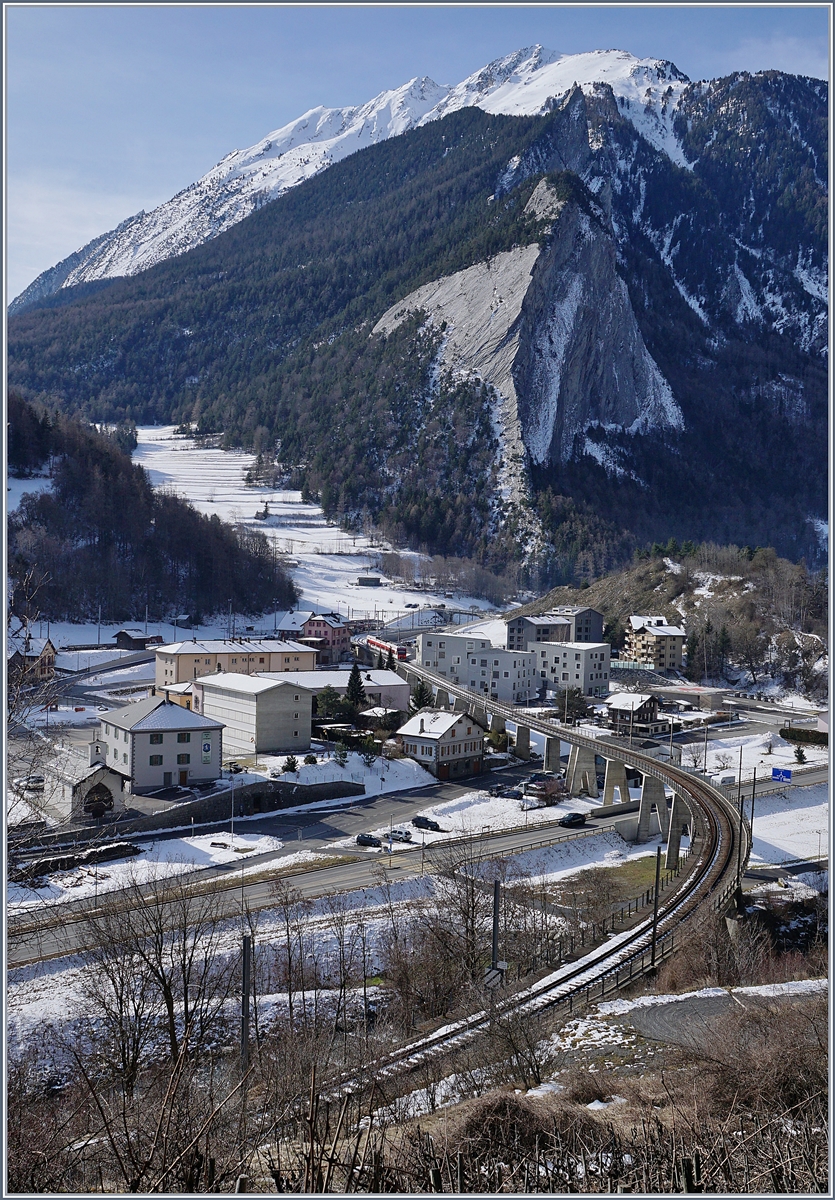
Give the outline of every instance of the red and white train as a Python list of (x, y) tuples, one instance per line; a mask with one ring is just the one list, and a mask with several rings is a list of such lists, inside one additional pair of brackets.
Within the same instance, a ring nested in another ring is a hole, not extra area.
[(393, 656), (397, 660), (403, 661), (407, 659), (407, 652), (406, 648), (390, 642), (385, 641), (376, 637), (369, 635), (366, 640), (366, 644), (369, 649), (383, 654), (386, 659), (390, 650)]

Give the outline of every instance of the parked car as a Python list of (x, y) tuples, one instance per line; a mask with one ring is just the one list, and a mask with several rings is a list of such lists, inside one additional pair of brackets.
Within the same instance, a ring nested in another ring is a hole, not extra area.
[(420, 815), (413, 818), (411, 824), (417, 828), (432, 831), (440, 831), (441, 827), (435, 820)]
[(584, 825), (586, 820), (585, 814), (577, 812), (570, 812), (558, 821), (558, 825), (564, 827), (578, 827)]
[(236, 761), (231, 761), (226, 763), (224, 769), (233, 774), (241, 773), (243, 769), (240, 764)]
[(390, 830), (390, 835), (391, 840), (401, 842), (410, 842), (412, 838), (412, 835), (410, 830), (406, 828), (394, 828)]
[(523, 796), (522, 790), (518, 788), (503, 788), (499, 794), (503, 798), (518, 800), (522, 800)]
[(411, 609), (416, 609), (420, 606), (416, 603), (407, 603), (406, 602), (405, 607)]
[(40, 791), (44, 790), (45, 784), (45, 779), (43, 775), (39, 774), (34, 774), (24, 777), (20, 777), (13, 780), (13, 787), (18, 790), (27, 791)]
[(361, 833), (356, 836), (356, 844), (361, 846), (374, 847), (381, 847), (382, 843), (379, 837), (366, 833)]

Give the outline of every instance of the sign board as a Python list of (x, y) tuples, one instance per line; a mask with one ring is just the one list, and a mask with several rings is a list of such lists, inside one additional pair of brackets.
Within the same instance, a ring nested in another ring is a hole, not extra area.
[(790, 782), (792, 778), (792, 769), (772, 768), (772, 779), (776, 781), (785, 782)]
[(203, 740), (202, 745), (202, 764), (211, 764), (211, 756), (212, 744), (210, 740)]
[(484, 984), (485, 988), (492, 989), (501, 986), (503, 978), (503, 972), (497, 968), (490, 967), (485, 971)]

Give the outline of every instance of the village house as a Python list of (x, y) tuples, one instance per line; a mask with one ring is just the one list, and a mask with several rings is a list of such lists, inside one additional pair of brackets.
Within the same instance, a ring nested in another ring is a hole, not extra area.
[(616, 733), (634, 736), (651, 736), (669, 732), (671, 717), (662, 716), (659, 711), (659, 700), (654, 695), (635, 693), (617, 693), (606, 701), (609, 727)]
[(512, 704), (523, 704), (536, 696), (539, 684), (536, 674), (536, 656), (526, 651), (512, 651), (495, 647), (486, 639), (432, 632), (418, 635), (416, 661), (428, 669), (448, 678), (453, 683), (501, 702)]
[(125, 780), (125, 790), (136, 793), (148, 792), (176, 784), (184, 786), (211, 781), (221, 776), (223, 724), (168, 701), (160, 694), (119, 709), (111, 710), (100, 724), (98, 736), (94, 740), (98, 759)]
[(626, 660), (639, 663), (644, 666), (662, 673), (674, 670), (680, 670), (682, 666), (682, 655), (686, 634), (684, 628), (669, 625), (664, 617), (632, 615), (629, 619), (623, 656)]
[(144, 650), (149, 646), (161, 645), (163, 641), (161, 634), (149, 635), (138, 629), (120, 629), (114, 636), (117, 649), (136, 650)]
[(17, 635), (9, 637), (7, 643), (7, 678), (29, 685), (43, 683), (53, 678), (55, 670), (56, 649), (49, 637), (35, 637), (24, 632)]
[(159, 688), (219, 672), (250, 674), (267, 671), (278, 672), (305, 670), (313, 670), (317, 660), (316, 651), (296, 641), (243, 639), (186, 641), (159, 646), (156, 651), (155, 685)]
[(192, 682), (192, 711), (223, 723), (226, 754), (245, 755), (268, 753), (308, 751), (310, 747), (313, 692), (284, 674), (248, 676), (232, 672), (221, 672)]
[(444, 780), (482, 773), (483, 766), (483, 730), (467, 713), (455, 713), (444, 710), (424, 709), (412, 717), (398, 730), (397, 735), (402, 741), (404, 752), (439, 779)]
[(528, 642), (528, 648), (535, 656), (540, 691), (543, 686), (560, 691), (579, 689), (586, 696), (602, 696), (609, 692), (610, 661), (610, 645), (604, 642), (592, 643), (569, 642), (561, 643), (542, 643)]
[(598, 643), (603, 640), (603, 615), (588, 606), (565, 606), (556, 607), (541, 615), (514, 617), (507, 622), (507, 648), (521, 650), (529, 646), (531, 642), (571, 642)]

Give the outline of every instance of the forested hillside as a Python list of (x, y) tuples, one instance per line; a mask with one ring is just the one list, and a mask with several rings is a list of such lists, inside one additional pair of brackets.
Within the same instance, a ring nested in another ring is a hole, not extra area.
[(238, 531), (214, 517), (204, 517), (183, 500), (153, 489), (143, 469), (133, 463), (118, 443), (128, 431), (116, 429), (110, 437), (63, 415), (37, 409), (13, 393), (9, 397), (9, 472), (24, 476), (42, 468), (51, 472), (51, 490), (27, 495), (9, 519), (8, 567), (13, 587), (12, 609), (21, 617), (38, 613), (53, 620), (91, 618), (100, 608), (107, 621), (138, 620), (147, 612), (154, 621), (185, 610), (196, 617), (225, 609), (230, 599), (238, 612), (257, 612), (272, 606), (288, 607), (295, 602), (296, 590), (264, 535)]

